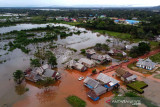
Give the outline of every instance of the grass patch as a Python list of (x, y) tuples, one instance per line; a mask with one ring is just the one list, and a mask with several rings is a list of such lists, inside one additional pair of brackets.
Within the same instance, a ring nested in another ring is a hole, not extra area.
[(116, 38), (119, 38), (123, 40), (130, 40), (131, 39), (131, 35), (126, 33), (122, 33), (109, 31), (103, 30), (92, 30), (95, 32), (99, 32), (101, 34), (106, 34), (106, 33), (110, 36), (112, 36)]
[(74, 96), (70, 96), (65, 99), (69, 102), (68, 103), (72, 105), (72, 107), (85, 107), (86, 106), (86, 102), (79, 98), (80, 97)]
[(137, 81), (133, 82), (129, 84), (127, 84), (128, 87), (135, 90), (136, 91), (141, 94), (145, 92), (144, 91), (143, 89), (148, 86), (145, 82), (141, 81)]
[(153, 62), (157, 62), (160, 63), (160, 53), (156, 54), (150, 57), (150, 58)]
[(159, 46), (159, 42), (151, 41), (150, 40), (151, 50), (157, 49)]
[(75, 26), (81, 23), (79, 22), (72, 22), (60, 21), (56, 21), (56, 23), (68, 24), (69, 25)]
[(77, 50), (73, 48), (69, 48), (71, 47), (67, 48), (72, 51), (77, 52)]
[(155, 74), (154, 78), (160, 79), (160, 74), (156, 75)]

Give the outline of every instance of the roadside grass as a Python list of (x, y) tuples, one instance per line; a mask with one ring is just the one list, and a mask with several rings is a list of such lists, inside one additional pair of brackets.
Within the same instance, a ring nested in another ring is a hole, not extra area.
[(154, 78), (160, 79), (160, 74), (156, 75), (155, 74)]
[(159, 48), (159, 42), (151, 41), (150, 42), (151, 50), (153, 50)]
[(68, 103), (72, 105), (72, 107), (85, 107), (86, 106), (86, 102), (79, 98), (79, 97), (73, 95), (68, 97), (65, 99), (69, 102)]
[(81, 23), (79, 22), (71, 22), (61, 21), (57, 21), (57, 23), (67, 24), (70, 25), (75, 26)]
[(152, 56), (150, 56), (150, 59), (154, 62), (160, 63), (160, 53), (156, 54)]
[(128, 87), (136, 91), (141, 94), (144, 93), (143, 87), (144, 88), (148, 86), (144, 81), (136, 81), (128, 84), (127, 83), (127, 87)]

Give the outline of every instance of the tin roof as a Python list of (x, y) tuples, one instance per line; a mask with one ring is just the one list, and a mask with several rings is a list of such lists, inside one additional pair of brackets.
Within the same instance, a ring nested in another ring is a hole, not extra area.
[(100, 73), (97, 77), (96, 79), (99, 80), (105, 84), (111, 82), (110, 86), (111, 85), (113, 84), (113, 85), (118, 83), (120, 82), (115, 79), (109, 76), (102, 73)]
[(99, 85), (101, 84), (97, 81), (89, 77), (88, 77), (84, 80), (84, 84), (85, 83), (93, 87), (94, 88), (95, 88)]

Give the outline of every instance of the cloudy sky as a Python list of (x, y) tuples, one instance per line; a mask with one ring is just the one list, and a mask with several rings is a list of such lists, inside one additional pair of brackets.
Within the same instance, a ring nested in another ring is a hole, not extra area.
[(63, 6), (83, 6), (92, 5), (97, 6), (95, 5), (111, 6), (135, 6), (133, 7), (140, 6), (155, 6), (160, 5), (160, 0), (0, 0), (0, 7), (15, 7), (19, 6), (17, 7), (32, 6), (56, 6), (54, 5)]

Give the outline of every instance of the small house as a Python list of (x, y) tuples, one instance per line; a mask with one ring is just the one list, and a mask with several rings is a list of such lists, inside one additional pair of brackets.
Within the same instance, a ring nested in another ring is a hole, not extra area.
[(109, 56), (110, 55), (114, 55), (114, 51), (113, 50), (109, 50), (111, 51), (108, 51)]
[(99, 96), (105, 93), (106, 93), (107, 88), (104, 88), (106, 87), (99, 85), (101, 86), (99, 86), (96, 88), (92, 90), (91, 90), (87, 93), (88, 97), (89, 97), (94, 101), (95, 101), (99, 100)]
[(94, 89), (98, 87), (100, 84), (99, 82), (89, 77), (88, 77), (83, 81), (85, 86), (86, 86), (90, 89)]
[(98, 80), (103, 86), (107, 88), (107, 91), (111, 91), (111, 90), (119, 87), (119, 81), (118, 81), (115, 79), (109, 76), (102, 73), (101, 73), (97, 76), (96, 80)]
[(42, 76), (45, 78), (48, 77), (50, 77), (54, 79), (58, 79), (57, 80), (61, 78), (60, 72), (59, 74), (58, 72), (51, 69), (46, 69)]
[(87, 93), (88, 97), (89, 97), (94, 101), (96, 101), (100, 99), (100, 97), (96, 95), (97, 94), (93, 91), (91, 90)]
[(140, 44), (138, 43), (133, 43), (129, 45), (126, 45), (125, 48), (127, 50), (131, 50), (134, 46), (138, 46)]
[(151, 61), (148, 57), (148, 59), (144, 60), (146, 59), (138, 59), (138, 60), (136, 64), (137, 67), (143, 68), (149, 70), (151, 70), (155, 68), (157, 64), (157, 63), (152, 62), (152, 59)]
[(96, 62), (101, 64), (107, 62), (111, 61), (111, 57), (108, 55), (101, 55), (95, 54), (91, 56), (91, 59), (95, 60)]
[(60, 73), (57, 72), (49, 68), (51, 67), (47, 64), (44, 65), (40, 67), (36, 67), (32, 69), (28, 69), (24, 72), (25, 76), (26, 79), (31, 81), (36, 82), (40, 80), (44, 80), (45, 78), (50, 77), (54, 79), (60, 79), (61, 77)]
[(91, 59), (91, 56), (97, 53), (95, 51), (94, 49), (88, 49), (87, 48), (86, 53), (87, 58)]
[(83, 72), (87, 70), (87, 67), (82, 64), (77, 62), (73, 60), (72, 60), (67, 64), (67, 68), (79, 70), (79, 71)]
[(95, 65), (94, 61), (90, 60), (86, 58), (81, 58), (78, 62), (89, 68), (96, 66)]
[(136, 80), (137, 78), (137, 76), (132, 74), (124, 69), (123, 68), (119, 68), (116, 70), (116, 74), (119, 78), (120, 77), (121, 80), (127, 83), (129, 83)]

